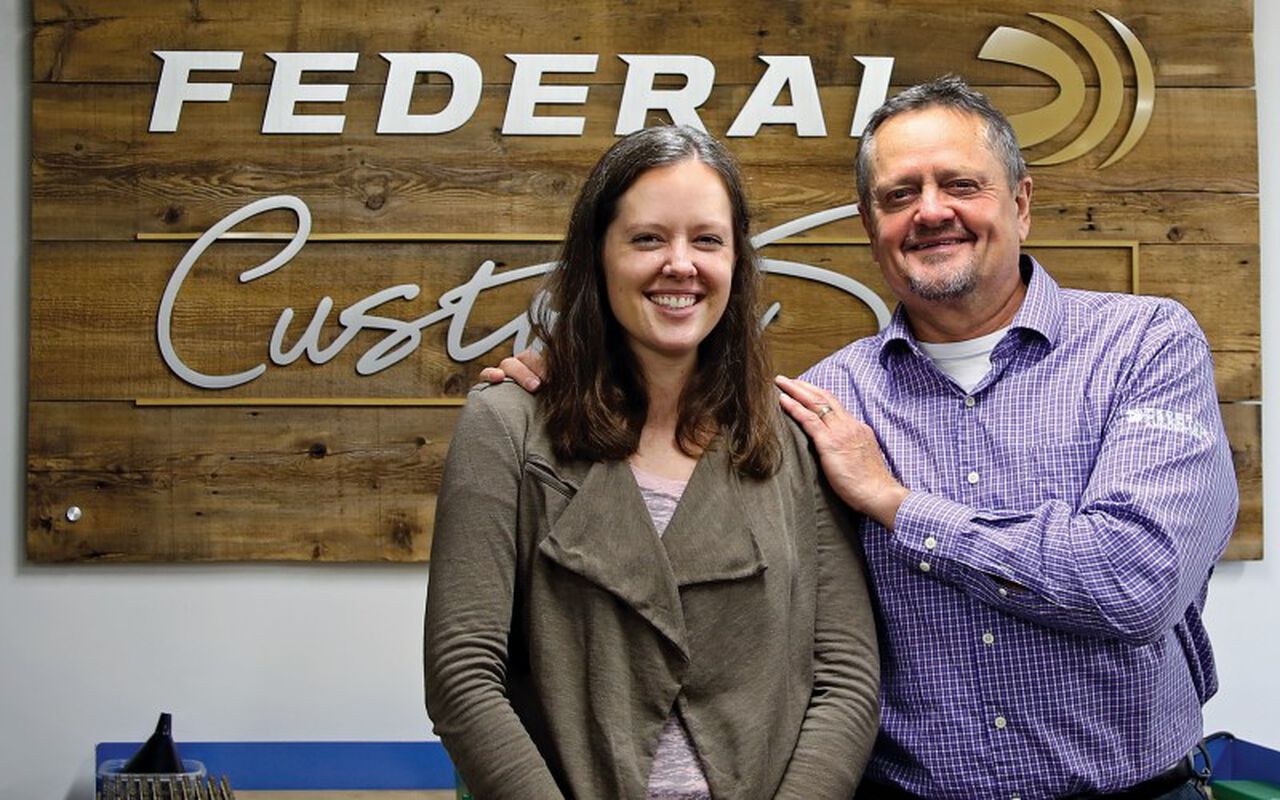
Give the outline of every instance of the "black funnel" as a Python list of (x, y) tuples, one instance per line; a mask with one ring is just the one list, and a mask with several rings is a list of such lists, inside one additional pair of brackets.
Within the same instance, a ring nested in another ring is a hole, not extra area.
[(177, 750), (171, 734), (171, 715), (164, 711), (160, 715), (154, 732), (142, 746), (127, 762), (121, 771), (125, 773), (144, 774), (164, 773), (168, 774), (184, 772), (182, 760)]

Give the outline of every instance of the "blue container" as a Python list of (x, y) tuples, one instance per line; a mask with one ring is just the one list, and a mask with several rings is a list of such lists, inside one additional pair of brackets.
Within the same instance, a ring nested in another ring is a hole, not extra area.
[(1212, 761), (1212, 784), (1224, 781), (1255, 781), (1280, 785), (1280, 752), (1235, 737), (1228, 733), (1216, 733), (1206, 738), (1206, 749)]

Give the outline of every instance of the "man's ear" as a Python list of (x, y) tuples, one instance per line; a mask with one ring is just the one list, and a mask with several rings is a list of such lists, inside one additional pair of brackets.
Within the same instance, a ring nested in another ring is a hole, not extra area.
[(865, 209), (859, 203), (859, 219), (864, 231), (870, 241), (874, 257), (876, 248), (876, 240), (875, 223), (872, 215), (869, 210)]
[(1020, 241), (1025, 241), (1029, 234), (1031, 223), (1031, 202), (1033, 186), (1031, 176), (1026, 176), (1019, 182), (1014, 197), (1017, 208), (1020, 236)]

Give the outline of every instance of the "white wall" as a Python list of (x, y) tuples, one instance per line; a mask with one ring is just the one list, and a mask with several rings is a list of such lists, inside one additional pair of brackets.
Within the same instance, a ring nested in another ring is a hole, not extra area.
[[(172, 711), (177, 737), (187, 740), (409, 740), (429, 734), (421, 704), (419, 643), (426, 568), (335, 566), (33, 566), (23, 562), (23, 535), (29, 150), (29, 6), (27, 0), (0, 0), (0, 234), (0, 528), (9, 540), (0, 545), (0, 799), (19, 800), (91, 798), (92, 746), (101, 740), (136, 740), (148, 733), (159, 710)], [(1280, 656), (1280, 539), (1280, 469), (1266, 474), (1268, 557), (1264, 562), (1224, 564), (1213, 581), (1207, 622), (1217, 648), (1223, 690), (1207, 709), (1207, 729), (1225, 729), (1280, 748), (1280, 707), (1273, 679)], [(1259, 142), (1280, 142), (1280, 3), (1255, 0)], [(1280, 148), (1262, 149), (1264, 308), (1275, 308), (1280, 295)], [(1264, 463), (1280, 465), (1280, 317), (1264, 318)]]

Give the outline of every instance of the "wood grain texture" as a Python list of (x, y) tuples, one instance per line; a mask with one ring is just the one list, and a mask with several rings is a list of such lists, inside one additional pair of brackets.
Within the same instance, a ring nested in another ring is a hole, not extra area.
[[(31, 443), (28, 456), (27, 553), (36, 561), (424, 561), (429, 553), (431, 524), (448, 440), (457, 409), (384, 408), (362, 409), (246, 407), (240, 408), (134, 408), (122, 403), (33, 402), (30, 407)], [(1228, 558), (1259, 558), (1262, 550), (1260, 405), (1228, 402), (1222, 406), (1241, 495), (1241, 509)], [(65, 514), (74, 505), (84, 514), (72, 524)]]
[[(219, 561), (238, 560), (365, 561), (423, 561), (428, 557), (435, 496), (457, 408), (136, 408), (124, 403), (31, 402), (27, 505), (29, 558), (39, 561)], [(69, 522), (65, 511), (74, 504), (84, 511), (78, 522)]]
[[(421, 319), (437, 307), (439, 294), (466, 281), (481, 262), (489, 258), (510, 269), (554, 258), (553, 245), (313, 243), (280, 271), (245, 285), (236, 280), (241, 270), (266, 260), (279, 245), (227, 243), (214, 248), (187, 279), (175, 307), (173, 333), (176, 351), (191, 368), (210, 374), (232, 374), (262, 362), (286, 297), (297, 311), (288, 342), (293, 343), (322, 297), (329, 296), (339, 310), (384, 287), (409, 283), (423, 287), (420, 298), (388, 305), (381, 313), (405, 320)], [(36, 251), (32, 285), (32, 325), (44, 334), (32, 340), (31, 377), (33, 399), (129, 400), (140, 396), (199, 396), (203, 391), (179, 382), (159, 357), (154, 328), (160, 294), (186, 247), (168, 243), (62, 244), (44, 244)], [(511, 344), (463, 369), (445, 354), (445, 321), (424, 329), (422, 344), (410, 359), (372, 376), (357, 376), (354, 363), (381, 335), (364, 333), (328, 364), (314, 365), (305, 360), (269, 371), (253, 383), (229, 392), (233, 396), (317, 396), (408, 397), (461, 396), (481, 366), (510, 351)], [(768, 277), (765, 302), (782, 302), (782, 310), (770, 330), (779, 369), (797, 372), (849, 340), (874, 332), (877, 323), (869, 308), (841, 291), (792, 277)], [(1125, 291), (1131, 289), (1128, 249), (1042, 251), (1064, 283)], [(776, 245), (762, 250), (762, 255), (805, 263), (859, 280), (893, 306), (866, 245)], [(531, 279), (482, 293), (461, 339), (469, 344), (523, 312), (540, 281)], [(338, 334), (334, 312), (322, 338), (326, 344)], [(128, 295), (117, 291), (122, 284), (134, 287)], [(75, 268), (92, 262), (92, 271)], [(103, 352), (123, 357), (102, 359)]]
[(1142, 293), (1173, 297), (1187, 306), (1201, 323), (1214, 350), (1259, 352), (1261, 348), (1260, 311), (1259, 251), (1257, 245), (1240, 245), (1205, 247), (1186, 247), (1166, 245), (1143, 248)]
[[(899, 59), (894, 73), (907, 84), (937, 76), (940, 64), (963, 72), (977, 83), (1048, 84), (1037, 72), (975, 58), (988, 34), (1001, 24), (1026, 29), (1069, 49), (1076, 45), (1056, 27), (1027, 15), (1047, 10), (1043, 0), (1006, 0), (995, 6), (915, 0), (870, 0), (819, 9), (796, 3), (706, 1), (693, 9), (679, 0), (656, 0), (632, 4), (586, 3), (569, 0), (515, 0), (498, 4), (477, 0), (413, 3), (379, 0), (308, 0), (304, 3), (263, 5), (253, 0), (190, 4), (182, 0), (35, 0), (34, 75), (38, 82), (153, 82), (160, 66), (150, 50), (238, 49), (247, 54), (237, 79), (257, 83), (270, 82), (272, 62), (260, 54), (272, 51), (343, 51), (363, 54), (353, 82), (380, 83), (387, 69), (377, 52), (464, 52), (479, 61), (487, 81), (509, 84), (512, 66), (505, 53), (592, 52), (602, 55), (593, 83), (620, 83), (626, 73), (617, 53), (699, 53), (716, 63), (718, 81), (752, 84), (762, 70), (756, 54), (810, 54), (820, 82), (853, 85), (862, 73), (852, 56), (890, 54)], [(1160, 46), (1153, 64), (1159, 84), (1175, 86), (1253, 86), (1252, 3), (1246, 0), (1170, 4), (1161, 0), (1112, 0), (1104, 9), (1128, 25), (1148, 47)], [(1085, 24), (1111, 40), (1115, 39), (1089, 0), (1053, 0), (1052, 11)]]
[(1224, 555), (1224, 559), (1261, 559), (1263, 555), (1263, 518), (1261, 405), (1257, 403), (1223, 403), (1222, 408), (1223, 422), (1229, 441), (1239, 489), (1240, 503), (1235, 532)]
[[(374, 133), (381, 93), (369, 88), (354, 88), (342, 108), (349, 120), (343, 135), (260, 135), (265, 88), (245, 87), (226, 104), (188, 104), (176, 134), (150, 134), (145, 130), (155, 92), (148, 86), (58, 85), (33, 88), (32, 230), (34, 239), (126, 239), (138, 232), (199, 232), (251, 200), (284, 190), (302, 197), (314, 211), (318, 231), (556, 232), (562, 228), (570, 204), (591, 162), (612, 143), (620, 89), (605, 86), (581, 112), (588, 119), (583, 137), (500, 136), (504, 98), (487, 91), (473, 120), (453, 134), (434, 136), (379, 136)], [(1257, 195), (1257, 154), (1253, 90), (1187, 89), (1160, 91), (1152, 124), (1142, 142), (1126, 158), (1102, 171), (1096, 167), (1124, 133), (1120, 127), (1088, 157), (1031, 173), (1049, 201), (1075, 192), (1088, 199), (1110, 191), (1127, 193), (1094, 206), (1130, 209), (1112, 216), (1135, 220), (1157, 211), (1143, 226), (1156, 238), (1202, 228), (1224, 211), (1208, 212), (1204, 193)], [(854, 200), (852, 161), (856, 141), (846, 135), (855, 97), (849, 89), (823, 92), (831, 117), (826, 138), (798, 138), (791, 129), (765, 130), (758, 137), (728, 141), (742, 164), (763, 224), (773, 224)], [(713, 94), (702, 117), (710, 132), (722, 133), (745, 98), (746, 88)], [(1032, 108), (1053, 98), (1049, 90), (994, 87), (993, 101)], [(1094, 234), (1087, 216), (1073, 216), (1077, 236)], [(1251, 200), (1227, 196), (1221, 208), (1237, 209)], [(1230, 224), (1246, 230), (1256, 211)], [(1178, 198), (1200, 193), (1199, 204)], [(1188, 221), (1179, 218), (1183, 206), (1191, 209)]]
[[(240, 272), (269, 258), (281, 246), (263, 243), (223, 243), (209, 250), (186, 280), (175, 307), (172, 337), (176, 352), (189, 367), (208, 374), (232, 374), (269, 361), (266, 350), (283, 308), (296, 309), (285, 343), (295, 343), (323, 297), (331, 297), (335, 305), (320, 341), (327, 345), (339, 335), (338, 312), (380, 289), (405, 283), (421, 287), (415, 300), (390, 302), (378, 313), (408, 322), (438, 311), (440, 294), (469, 280), (485, 259), (499, 263), (499, 272), (554, 259), (554, 244), (310, 243), (290, 265), (245, 285), (237, 279)], [(155, 330), (160, 296), (187, 247), (180, 243), (41, 243), (32, 249), (31, 326), (30, 393), (33, 400), (131, 400), (141, 397), (194, 397), (206, 392), (179, 381), (160, 357)], [(1201, 321), (1216, 355), (1233, 368), (1219, 371), (1221, 396), (1230, 400), (1256, 398), (1260, 327), (1255, 245), (1166, 245), (1142, 249), (1141, 291), (1181, 299)], [(386, 334), (365, 330), (329, 362), (317, 366), (304, 358), (285, 366), (271, 366), (261, 378), (226, 393), (234, 397), (460, 397), (476, 379), (480, 368), (511, 352), (510, 336), (463, 365), (449, 358), (444, 343), (452, 318), (424, 327), (421, 343), (408, 358), (374, 375), (359, 376), (355, 362)], [(782, 302), (782, 311), (768, 330), (777, 369), (793, 375), (850, 340), (875, 332), (877, 322), (869, 306), (836, 288), (795, 278), (773, 276), (766, 279), (765, 302)], [(1128, 248), (1035, 247), (1028, 248), (1064, 286), (1131, 292), (1131, 254)], [(879, 295), (889, 309), (894, 305), (866, 245), (776, 244), (761, 250), (764, 257), (800, 262), (855, 279)], [(534, 278), (483, 291), (461, 330), (460, 343), (472, 345), (522, 314), (540, 281)]]

